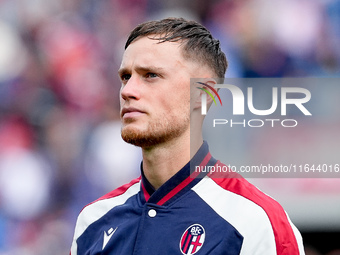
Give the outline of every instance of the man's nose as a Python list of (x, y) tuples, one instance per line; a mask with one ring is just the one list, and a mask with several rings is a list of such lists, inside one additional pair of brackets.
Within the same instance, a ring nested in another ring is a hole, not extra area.
[(140, 92), (141, 86), (140, 82), (137, 77), (131, 76), (129, 80), (127, 82), (121, 89), (121, 96), (123, 100), (133, 99), (138, 100), (140, 97)]

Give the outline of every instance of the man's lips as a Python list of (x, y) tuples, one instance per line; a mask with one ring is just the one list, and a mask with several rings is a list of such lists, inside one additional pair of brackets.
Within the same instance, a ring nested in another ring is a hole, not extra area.
[(121, 111), (121, 117), (124, 118), (129, 118), (136, 117), (140, 115), (145, 113), (145, 112), (137, 108), (131, 107), (126, 107), (128, 108), (123, 108)]

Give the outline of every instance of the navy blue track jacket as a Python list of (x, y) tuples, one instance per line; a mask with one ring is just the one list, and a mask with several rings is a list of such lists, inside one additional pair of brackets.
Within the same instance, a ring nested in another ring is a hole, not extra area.
[(191, 254), (204, 255), (208, 254), (225, 255), (293, 255), (304, 254), (301, 236), (299, 232), (291, 222), (282, 207), (274, 200), (260, 191), (246, 180), (241, 177), (235, 178), (216, 178), (213, 174), (200, 172), (198, 178), (190, 177), (190, 164), (201, 167), (210, 166), (225, 166), (210, 155), (207, 145), (205, 141), (194, 158), (176, 174), (156, 191), (142, 173), (141, 177), (111, 192), (85, 207), (81, 212), (77, 221), (70, 255), (92, 255), (96, 254), (125, 255), (172, 255)]

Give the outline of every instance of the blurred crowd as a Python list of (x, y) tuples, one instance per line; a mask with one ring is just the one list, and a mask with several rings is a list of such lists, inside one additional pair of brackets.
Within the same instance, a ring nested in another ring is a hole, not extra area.
[(0, 255), (47, 255), (68, 254), (71, 243), (76, 218), (83, 206), (133, 178), (138, 177), (141, 157), (139, 149), (124, 143), (120, 137), (119, 104), (119, 93), (120, 85), (117, 74), (125, 41), (130, 30), (143, 21), (171, 16), (180, 16), (201, 22), (219, 39), (229, 61), (228, 77), (253, 77), (318, 76), (331, 77), (340, 75), (340, 0), (244, 0), (240, 1), (226, 0), (172, 0), (0, 0)]

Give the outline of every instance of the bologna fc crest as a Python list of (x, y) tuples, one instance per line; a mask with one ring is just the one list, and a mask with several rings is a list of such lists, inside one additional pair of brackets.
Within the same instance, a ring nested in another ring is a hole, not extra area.
[(188, 255), (192, 255), (197, 253), (202, 247), (204, 243), (205, 239), (205, 231), (203, 227), (198, 224), (194, 224), (192, 225), (186, 229), (181, 238), (180, 243), (180, 249), (182, 253), (183, 254)]

